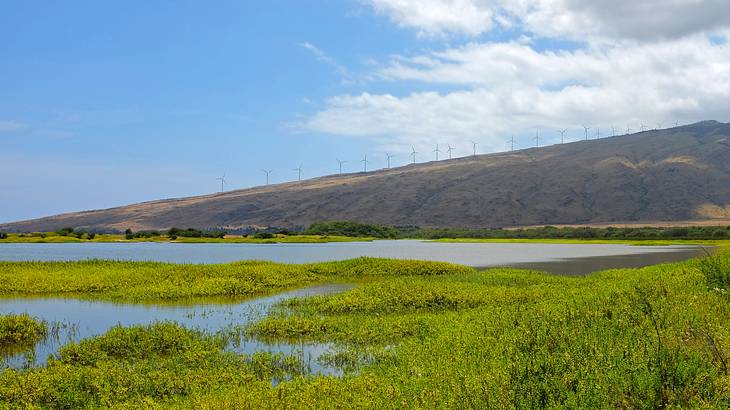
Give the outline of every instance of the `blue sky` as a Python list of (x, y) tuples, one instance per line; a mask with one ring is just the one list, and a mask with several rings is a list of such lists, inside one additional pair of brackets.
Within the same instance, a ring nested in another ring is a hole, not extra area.
[[(725, 22), (713, 23), (711, 34), (700, 27), (658, 41), (628, 27), (625, 33), (590, 33), (591, 41), (579, 33), (542, 31), (528, 25), (536, 19), (506, 4), (498, 6), (477, 0), (427, 0), (420, 3), (385, 0), (159, 1), (131, 1), (119, 2), (77, 1), (59, 2), (5, 1), (0, 8), (0, 223), (70, 211), (94, 209), (154, 199), (210, 193), (219, 188), (215, 178), (225, 172), (232, 190), (260, 184), (266, 179), (261, 169), (271, 168), (274, 183), (296, 178), (295, 166), (303, 162), (305, 178), (336, 172), (336, 158), (350, 160), (349, 171), (361, 169), (358, 162), (366, 152), (376, 168), (385, 165), (385, 150), (396, 152), (395, 163), (406, 163), (411, 144), (426, 152), (437, 143), (457, 145), (457, 154), (466, 155), (471, 149), (470, 140), (480, 140), (482, 152), (503, 150), (510, 135), (517, 134), (525, 147), (536, 126), (544, 129), (546, 143), (558, 139), (557, 128), (579, 129), (579, 123), (620, 124), (698, 119), (716, 116), (715, 108), (728, 101), (726, 94), (677, 95), (677, 103), (642, 112), (601, 109), (616, 100), (597, 101), (592, 111), (590, 93), (605, 96), (617, 89), (635, 89), (608, 68), (587, 78), (580, 74), (622, 52), (644, 53), (650, 47), (693, 50), (699, 42), (709, 61), (693, 69), (707, 69), (713, 60), (727, 60)], [(658, 100), (666, 101), (665, 90), (653, 89)], [(473, 21), (474, 10), (484, 11), (484, 19)], [(556, 111), (551, 99), (568, 100)], [(668, 34), (680, 30), (667, 23)], [(638, 94), (630, 101), (644, 105)]]

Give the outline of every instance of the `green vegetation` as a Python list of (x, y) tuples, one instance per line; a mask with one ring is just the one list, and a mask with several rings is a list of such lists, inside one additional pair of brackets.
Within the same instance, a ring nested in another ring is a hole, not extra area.
[(170, 323), (158, 323), (150, 326), (116, 327), (104, 335), (61, 348), (59, 359), (51, 359), (46, 367), (24, 371), (6, 370), (0, 375), (0, 405), (17, 408), (36, 407), (64, 409), (77, 408), (104, 408), (127, 401), (138, 409), (208, 391), (235, 390), (241, 388), (260, 390), (271, 390), (271, 379), (285, 379), (301, 373), (303, 365), (293, 358), (265, 353), (243, 356), (225, 352), (223, 348), (226, 343), (221, 335), (207, 335)]
[(342, 221), (336, 222), (317, 222), (312, 224), (304, 233), (310, 235), (336, 235), (350, 237), (368, 237), (386, 239), (394, 239), (399, 237), (399, 231), (394, 228), (380, 225), (370, 224), (365, 224), (354, 222)]
[(8, 234), (4, 232), (0, 231), (0, 240), (3, 240), (8, 238)]
[(730, 239), (730, 227), (686, 227), (664, 228), (657, 227), (625, 228), (610, 227), (604, 228), (576, 227), (565, 227), (561, 228), (547, 226), (542, 227), (519, 229), (432, 229), (412, 227), (399, 227), (399, 237), (404, 238), (435, 239), (454, 239), (458, 238), (485, 239), (545, 239), (578, 240), (714, 240)]
[(94, 298), (137, 300), (214, 295), (254, 294), (317, 282), (338, 280), (359, 283), (357, 287), (340, 294), (283, 301), (271, 315), (245, 329), (246, 334), (269, 340), (334, 342), (338, 348), (321, 359), (348, 370), (343, 378), (306, 375), (296, 358), (265, 355), (250, 357), (223, 352), (224, 335), (208, 335), (165, 323), (147, 327), (117, 328), (103, 336), (63, 348), (60, 359), (50, 361), (47, 367), (26, 371), (5, 370), (0, 377), (0, 406), (66, 408), (84, 407), (157, 408), (333, 408), (727, 408), (730, 404), (730, 299), (727, 294), (730, 253), (726, 248), (715, 256), (681, 263), (602, 272), (584, 277), (558, 277), (535, 272), (506, 269), (483, 271), (441, 263), (363, 259), (324, 264), (290, 265), (254, 262), (212, 266), (97, 262), (0, 264), (0, 292), (42, 294), (71, 292)]
[(9, 315), (0, 315), (0, 353), (12, 352), (24, 349), (32, 345), (44, 337), (47, 333), (47, 326), (43, 323), (36, 320), (25, 314), (19, 315), (11, 314)]
[(394, 275), (440, 275), (451, 272), (474, 272), (471, 268), (444, 263), (387, 260), (371, 258), (361, 258), (347, 261), (299, 265), (289, 265), (266, 262), (248, 261), (218, 265), (185, 265), (149, 262), (86, 261), (78, 262), (0, 262), (0, 296), (17, 294), (34, 295), (70, 294), (92, 298), (134, 301), (147, 301), (218, 296), (239, 297), (259, 295), (300, 286), (334, 280), (353, 280)]
[(362, 238), (338, 236), (314, 235), (300, 235), (266, 234), (264, 238), (260, 236), (228, 236), (224, 237), (196, 236), (179, 237), (175, 235), (171, 236), (155, 231), (142, 231), (124, 235), (114, 234), (85, 233), (81, 235), (60, 235), (54, 232), (50, 233), (9, 234), (3, 243), (72, 243), (95, 242), (164, 242), (187, 243), (244, 243), (259, 244), (264, 243), (268, 244), (281, 243), (317, 243), (340, 242), (369, 241), (374, 238)]

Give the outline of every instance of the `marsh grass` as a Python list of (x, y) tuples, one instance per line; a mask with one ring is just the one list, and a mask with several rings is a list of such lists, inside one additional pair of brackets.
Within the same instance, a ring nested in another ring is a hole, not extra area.
[(31, 317), (25, 314), (10, 314), (8, 315), (0, 315), (0, 354), (6, 354), (20, 352), (32, 348), (34, 344), (45, 337), (48, 333), (48, 328), (46, 324)]
[(284, 301), (269, 315), (243, 329), (230, 329), (230, 337), (252, 336), (269, 341), (326, 342), (337, 346), (319, 360), (342, 367), (346, 374), (341, 378), (309, 375), (302, 358), (270, 355), (241, 356), (224, 352), (225, 336), (200, 333), (171, 324), (114, 329), (105, 335), (64, 348), (59, 359), (50, 361), (47, 367), (23, 371), (7, 370), (0, 375), (0, 404), (10, 407), (227, 408), (727, 408), (730, 404), (728, 357), (730, 350), (730, 305), (725, 295), (707, 286), (730, 262), (730, 253), (722, 251), (710, 262), (699, 260), (634, 269), (618, 269), (581, 277), (558, 277), (535, 272), (501, 269), (480, 272), (448, 264), (370, 259), (311, 265), (281, 265), (256, 262), (205, 267), (134, 263), (9, 264), (17, 284), (2, 280), (3, 291), (59, 292), (69, 287), (96, 297), (150, 300), (203, 293), (227, 294), (232, 289), (268, 290), (327, 280), (353, 281), (361, 285), (343, 293)]

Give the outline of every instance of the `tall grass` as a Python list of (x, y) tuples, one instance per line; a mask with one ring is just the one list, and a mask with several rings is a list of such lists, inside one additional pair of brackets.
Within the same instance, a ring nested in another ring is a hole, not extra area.
[[(714, 278), (730, 263), (730, 253), (722, 252), (715, 259), (603, 272), (584, 277), (557, 277), (535, 272), (501, 269), (482, 272), (446, 264), (368, 259), (315, 265), (236, 264), (207, 267), (157, 264), (108, 264), (100, 262), (68, 264), (23, 264), (13, 267), (17, 283), (12, 289), (60, 290), (63, 276), (94, 297), (136, 298), (140, 295), (189, 295), (197, 292), (182, 289), (203, 289), (224, 294), (231, 288), (266, 289), (323, 280), (358, 280), (361, 285), (344, 293), (282, 302), (271, 315), (245, 329), (248, 334), (273, 341), (318, 341), (334, 343), (337, 347), (321, 359), (348, 370), (343, 378), (313, 376), (303, 373), (296, 359), (265, 354), (240, 356), (222, 351), (223, 336), (209, 335), (170, 324), (113, 329), (108, 334), (63, 348), (60, 357), (43, 368), (24, 371), (6, 370), (0, 376), (0, 407), (76, 408), (81, 407), (154, 408), (532, 408), (727, 408), (730, 404), (730, 377), (728, 370), (730, 347), (730, 301), (708, 285), (708, 276)], [(94, 279), (84, 282), (83, 269)]]

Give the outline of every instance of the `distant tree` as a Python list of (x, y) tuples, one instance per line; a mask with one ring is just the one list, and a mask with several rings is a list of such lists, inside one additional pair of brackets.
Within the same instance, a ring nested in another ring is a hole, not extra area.
[(134, 234), (130, 227), (125, 231), (125, 238), (128, 240), (130, 240), (134, 238)]
[(68, 227), (67, 228), (63, 228), (59, 230), (56, 231), (57, 234), (61, 236), (67, 236), (73, 233), (74, 232), (74, 228)]
[(258, 232), (253, 236), (255, 240), (256, 239), (270, 239), (274, 238), (274, 235), (272, 233), (266, 232)]
[(8, 234), (4, 232), (0, 232), (0, 239), (6, 239), (8, 238)]
[(95, 238), (96, 234), (97, 233), (90, 232), (88, 233), (87, 234), (87, 239), (89, 240), (93, 240)]

